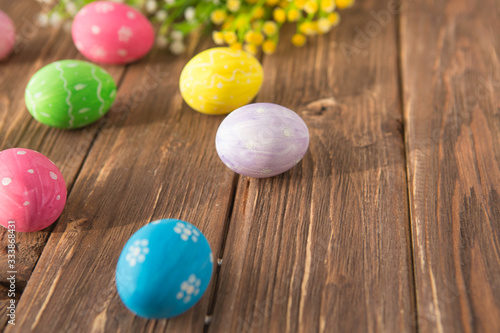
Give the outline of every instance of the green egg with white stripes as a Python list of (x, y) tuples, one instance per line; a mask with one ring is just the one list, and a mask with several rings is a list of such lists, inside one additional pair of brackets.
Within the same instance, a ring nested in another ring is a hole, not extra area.
[(116, 97), (116, 85), (111, 75), (99, 66), (85, 61), (73, 60), (61, 60), (47, 65), (34, 74), (27, 86), (25, 93), (25, 101), (30, 114), (39, 122), (52, 127), (67, 129), (74, 129), (86, 126), (98, 120), (108, 112)]

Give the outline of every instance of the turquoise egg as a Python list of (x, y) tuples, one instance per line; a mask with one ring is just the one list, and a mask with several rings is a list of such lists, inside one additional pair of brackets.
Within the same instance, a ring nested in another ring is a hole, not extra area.
[(203, 234), (194, 226), (187, 222), (173, 219), (163, 219), (148, 224), (140, 229), (128, 240), (119, 257), (116, 272), (116, 284), (119, 295), (126, 307), (138, 316), (150, 319), (170, 318), (182, 314), (198, 302), (208, 287), (213, 271), (213, 256), (209, 243)]
[(116, 94), (116, 86), (114, 80), (105, 70), (98, 66), (88, 62), (76, 60), (62, 60), (50, 64), (42, 68), (30, 79), (25, 92), (25, 101), (30, 114), (38, 121), (46, 125), (58, 128), (67, 129), (81, 128), (95, 122), (107, 113), (114, 101)]

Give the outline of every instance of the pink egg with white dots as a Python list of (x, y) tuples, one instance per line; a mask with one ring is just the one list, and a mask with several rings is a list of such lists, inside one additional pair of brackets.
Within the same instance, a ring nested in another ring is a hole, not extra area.
[(59, 218), (65, 206), (67, 193), (65, 181), (59, 169), (46, 156), (33, 150), (17, 148), (0, 151), (0, 225), (18, 232), (31, 232), (41, 230), (49, 226)]
[(138, 60), (149, 52), (154, 43), (154, 30), (148, 19), (137, 10), (129, 6), (124, 4), (105, 1), (97, 1), (89, 4), (82, 8), (74, 18), (72, 26), (72, 36), (76, 47), (82, 54), (93, 62), (109, 64), (123, 64), (132, 62)]
[(7, 14), (0, 10), (0, 60), (6, 58), (10, 53), (14, 47), (16, 35), (15, 34), (15, 29), (14, 25), (12, 21)]

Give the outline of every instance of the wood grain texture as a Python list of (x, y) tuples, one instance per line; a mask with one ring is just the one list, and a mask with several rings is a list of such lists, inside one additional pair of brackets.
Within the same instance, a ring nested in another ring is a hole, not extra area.
[[(104, 66), (119, 84), (117, 100), (107, 117), (91, 127), (73, 131), (52, 129), (33, 121), (24, 104), (24, 89), (31, 76), (44, 65), (63, 58), (80, 58), (68, 33), (60, 29), (40, 29), (32, 23), (39, 8), (36, 2), (0, 0), (0, 7), (14, 18), (20, 37), (15, 55), (0, 64), (0, 148), (25, 147), (43, 152), (60, 167), (71, 191), (62, 218), (52, 227), (37, 233), (17, 234), (18, 264), (17, 323), (6, 332), (453, 332), (500, 332), (500, 101), (500, 39), (500, 3), (495, 0), (406, 1), (401, 15), (396, 0), (365, 0), (343, 13), (343, 21), (331, 34), (313, 39), (305, 48), (297, 49), (287, 43), (294, 29), (285, 29), (277, 55), (263, 57), (266, 80), (257, 101), (278, 103), (297, 111), (310, 127), (311, 147), (303, 161), (289, 172), (270, 179), (252, 179), (235, 175), (222, 164), (214, 149), (215, 132), (223, 117), (209, 117), (192, 111), (182, 101), (178, 88), (179, 73), (191, 55), (175, 57), (158, 50), (132, 66)], [(171, 320), (149, 321), (133, 316), (119, 300), (113, 274), (120, 251), (131, 234), (153, 219), (181, 218), (197, 225), (206, 235), (222, 264), (201, 302), (184, 315)], [(0, 229), (0, 331), (6, 325), (6, 233)], [(196, 39), (189, 48), (197, 52), (212, 45), (207, 41), (197, 46)]]
[[(60, 169), (70, 190), (96, 133), (103, 122), (90, 127), (82, 131), (65, 131), (48, 127), (39, 123), (32, 118), (26, 108), (24, 100), (24, 90), (31, 76), (42, 67), (54, 61), (69, 58), (82, 59), (73, 45), (70, 34), (60, 29), (42, 28), (37, 25), (35, 17), (42, 10), (38, 2), (14, 1), (1, 0), (0, 8), (13, 18), (16, 26), (17, 38), (16, 45), (12, 55), (0, 64), (0, 150), (16, 147), (22, 147), (36, 150), (47, 155)], [(20, 294), (26, 285), (42, 251), (53, 227), (33, 233), (16, 233), (16, 291)], [(7, 246), (8, 242), (6, 229), (0, 228), (0, 281), (6, 285), (7, 271)], [(124, 72), (124, 67), (105, 67), (118, 82)], [(2, 315), (0, 319), (0, 328), (5, 327), (7, 316)], [(3, 310), (3, 302), (8, 300), (7, 295), (1, 295), (0, 304)]]
[(457, 0), (453, 1), (415, 1), (402, 13), (401, 28), (401, 49), (410, 199), (415, 262), (416, 286), (418, 305), (418, 324), (421, 332), (500, 332), (500, 144), (500, 103), (498, 98), (500, 90), (500, 41), (498, 37), (500, 3), (494, 0), (476, 1)]
[(125, 243), (133, 233), (148, 222), (161, 218), (181, 218), (194, 224), (204, 232), (217, 256), (221, 244), (229, 206), (233, 199), (234, 173), (220, 166), (214, 147), (215, 133), (222, 117), (208, 117), (193, 111), (183, 104), (178, 88), (178, 76), (188, 57), (173, 57), (165, 52), (154, 52), (140, 63), (131, 65), (117, 95), (131, 97), (133, 101), (109, 116), (109, 126), (100, 132), (77, 179), (64, 213), (50, 238), (19, 303), (18, 312), (23, 314), (15, 328), (9, 326), (6, 332), (35, 330), (39, 332), (51, 332), (52, 326), (66, 332), (102, 332), (199, 331), (203, 329), (209, 301), (209, 293), (187, 314), (169, 321), (149, 321), (134, 316), (121, 302), (116, 292), (114, 275), (117, 259)]
[[(312, 40), (306, 48), (291, 50), (291, 46), (281, 46), (275, 55), (263, 58), (263, 67), (267, 76), (257, 101), (278, 103), (298, 111), (309, 127), (311, 138), (310, 150), (299, 165), (283, 175), (268, 179), (239, 178), (234, 209), (232, 213), (210, 332), (415, 332), (412, 319), (412, 280), (404, 148), (397, 70), (396, 26), (394, 19), (357, 54), (346, 58), (341, 48), (344, 42), (353, 45), (357, 26), (362, 28), (373, 19), (369, 11), (386, 9), (388, 1), (360, 1), (354, 9), (344, 12), (346, 18), (332, 34)], [(282, 40), (289, 40), (293, 32), (290, 28)]]

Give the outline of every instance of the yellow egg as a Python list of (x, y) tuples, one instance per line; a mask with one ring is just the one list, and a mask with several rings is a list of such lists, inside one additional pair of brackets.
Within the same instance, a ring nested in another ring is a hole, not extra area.
[(200, 53), (191, 59), (184, 68), (180, 77), (180, 90), (183, 98), (187, 104), (195, 110), (202, 113), (214, 115), (227, 114), (240, 107), (249, 103), (259, 91), (263, 80), (263, 70), (258, 60), (246, 52), (239, 50), (233, 50), (227, 47), (221, 47), (207, 50)]

